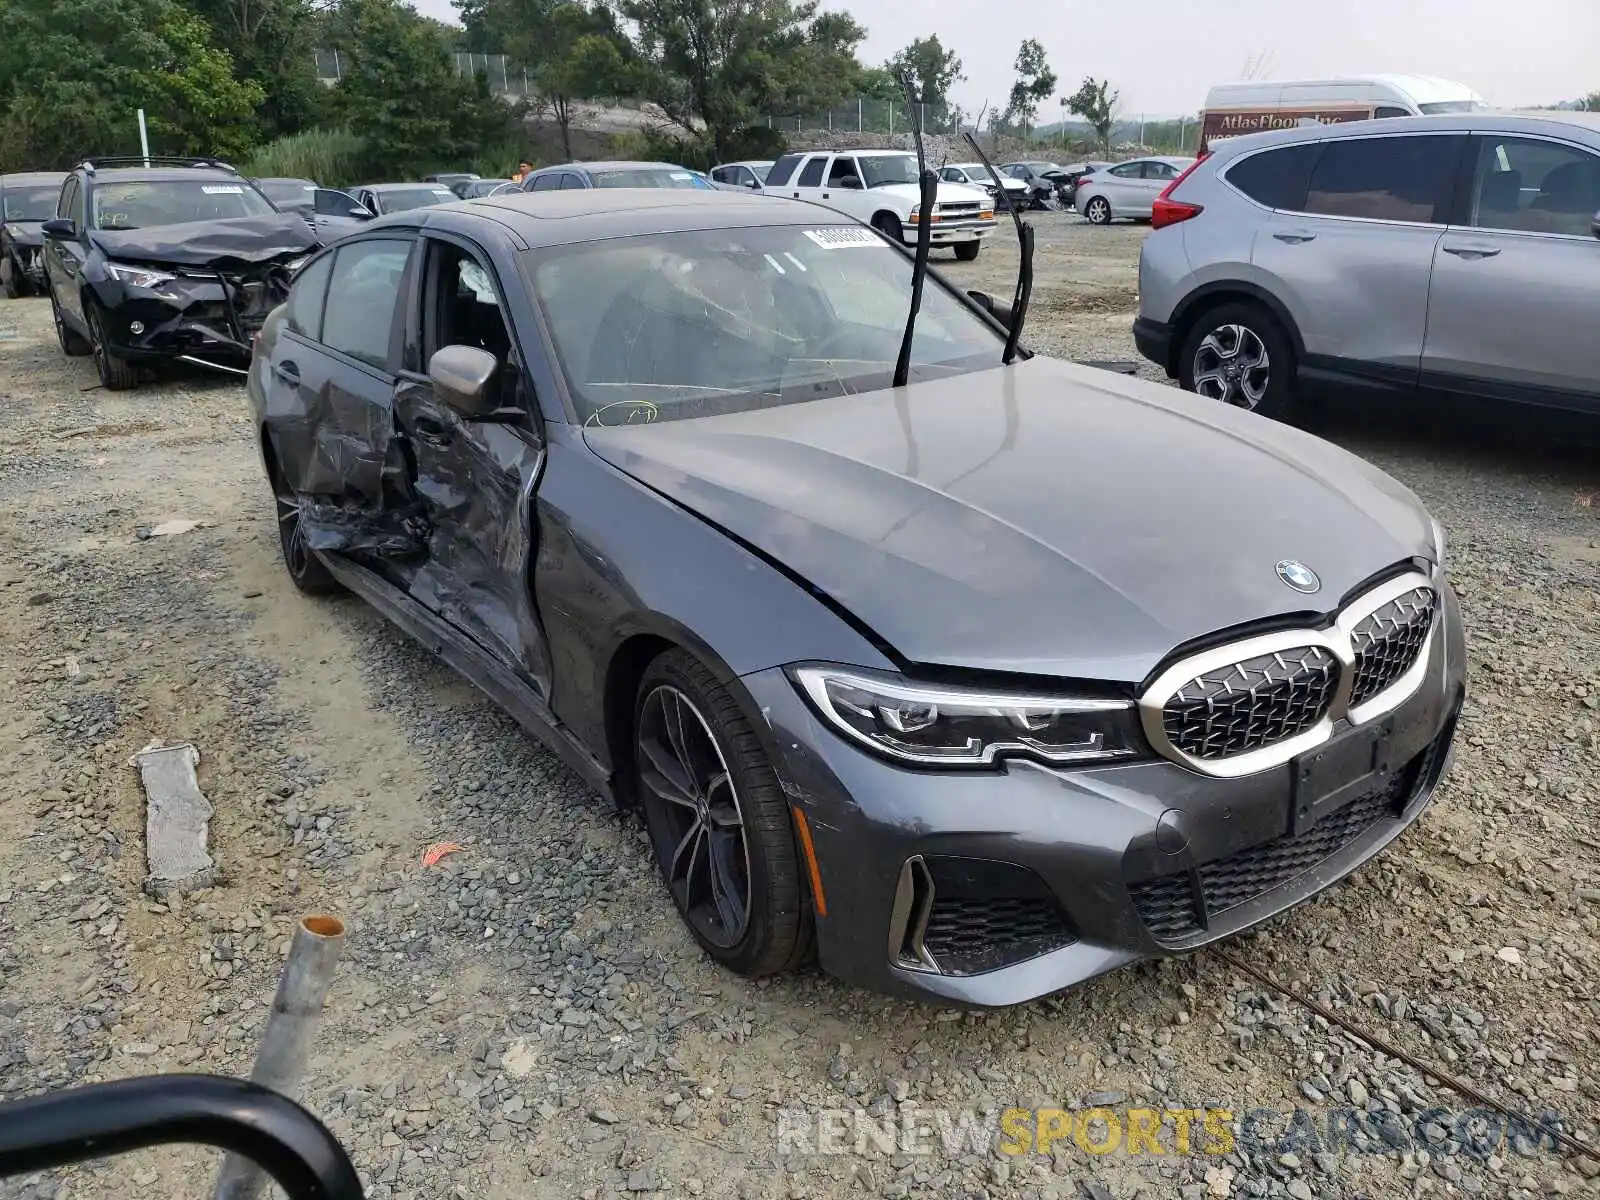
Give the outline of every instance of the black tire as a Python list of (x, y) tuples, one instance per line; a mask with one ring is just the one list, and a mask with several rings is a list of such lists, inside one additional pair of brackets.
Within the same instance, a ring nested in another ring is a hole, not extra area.
[(0, 249), (0, 276), (3, 276), (3, 288), (5, 297), (9, 299), (18, 299), (27, 294), (27, 284), (19, 268), (12, 260), (9, 252)]
[(63, 354), (69, 357), (81, 357), (91, 353), (92, 348), (88, 340), (75, 330), (70, 327), (53, 293), (51, 299), (52, 313), (59, 344)]
[[(707, 955), (739, 974), (758, 977), (794, 969), (808, 959), (814, 939), (814, 924), (788, 803), (759, 739), (734, 698), (705, 665), (685, 651), (674, 649), (659, 656), (647, 669), (639, 685), (634, 708), (634, 778), (657, 863), (682, 919)], [(741, 914), (736, 894), (742, 884), (745, 895)], [(679, 881), (675, 865), (687, 867)], [(686, 757), (694, 766), (689, 770), (680, 765)]]
[(973, 241), (955, 244), (953, 248), (956, 259), (965, 262), (971, 262), (978, 258), (981, 247), (981, 241), (973, 240)]
[(105, 341), (102, 318), (99, 307), (92, 299), (85, 299), (85, 313), (90, 332), (90, 341), (97, 371), (102, 384), (109, 390), (130, 390), (137, 387), (139, 382), (139, 373), (136, 367), (112, 353)]
[(283, 563), (292, 583), (302, 593), (313, 596), (329, 596), (341, 594), (345, 589), (305, 542), (300, 521), (300, 498), (282, 482), (274, 466), (269, 480), (273, 491), (275, 514)]
[(897, 245), (904, 245), (903, 226), (897, 217), (891, 213), (884, 213), (876, 214), (871, 222), (872, 226)]
[(1108, 200), (1101, 196), (1094, 196), (1089, 199), (1085, 208), (1085, 217), (1091, 224), (1104, 226), (1110, 224), (1113, 219), (1113, 212)]
[(1244, 301), (1223, 303), (1200, 314), (1183, 340), (1178, 361), (1180, 384), (1185, 390), (1278, 420), (1289, 420), (1296, 410), (1293, 392), (1295, 365), (1291, 340), (1277, 319), (1262, 305)]

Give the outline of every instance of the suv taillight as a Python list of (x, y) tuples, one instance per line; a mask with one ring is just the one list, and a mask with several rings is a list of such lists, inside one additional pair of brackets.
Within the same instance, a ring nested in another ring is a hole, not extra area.
[(1170, 199), (1171, 195), (1209, 155), (1202, 155), (1168, 185), (1153, 202), (1151, 218), (1153, 229), (1160, 229), (1195, 217), (1203, 211), (1203, 205), (1181, 202)]

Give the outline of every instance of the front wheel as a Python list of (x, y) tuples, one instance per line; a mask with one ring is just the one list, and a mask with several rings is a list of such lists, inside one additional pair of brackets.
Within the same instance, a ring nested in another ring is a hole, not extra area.
[(51, 300), (53, 320), (60, 347), (64, 355), (71, 357), (80, 357), (90, 353), (91, 347), (88, 341), (69, 325), (56, 297), (52, 292)]
[(5, 297), (9, 299), (17, 299), (26, 294), (26, 284), (18, 267), (13, 263), (9, 254), (0, 250), (0, 284), (3, 288)]
[(1112, 208), (1107, 199), (1097, 196), (1090, 199), (1086, 205), (1085, 215), (1090, 223), (1096, 225), (1108, 225), (1112, 219)]
[(1264, 308), (1251, 302), (1226, 303), (1201, 315), (1189, 332), (1180, 351), (1180, 386), (1204, 397), (1280, 420), (1289, 419), (1294, 406), (1291, 391), (1294, 373), (1293, 353), (1289, 338), (1277, 320)]
[(871, 220), (871, 225), (886, 237), (897, 245), (904, 245), (903, 226), (897, 217), (891, 213), (879, 213)]
[(808, 956), (814, 933), (788, 806), (778, 779), (754, 731), (733, 696), (698, 659), (681, 650), (671, 650), (652, 662), (638, 688), (634, 729), (635, 782), (659, 868), (682, 919), (703, 949), (721, 964), (743, 975), (761, 976), (792, 969)]
[(137, 367), (112, 352), (107, 341), (102, 314), (97, 304), (92, 301), (85, 301), (85, 312), (90, 333), (90, 341), (97, 371), (102, 384), (109, 390), (129, 390), (137, 387), (139, 381)]
[(969, 242), (955, 244), (953, 248), (956, 259), (965, 262), (971, 262), (978, 258), (981, 247), (981, 241), (974, 240)]

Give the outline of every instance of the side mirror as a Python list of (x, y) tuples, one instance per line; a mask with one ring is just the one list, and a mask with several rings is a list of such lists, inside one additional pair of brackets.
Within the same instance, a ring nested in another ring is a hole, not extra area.
[(429, 360), (428, 373), (438, 399), (468, 419), (480, 419), (494, 412), (498, 406), (486, 391), (501, 363), (495, 356), (480, 348), (461, 345), (449, 345), (435, 352)]
[(360, 204), (355, 204), (350, 210), (349, 214), (353, 219), (364, 220), (368, 220), (373, 219), (375, 214), (365, 206)]
[(56, 238), (72, 238), (77, 234), (74, 224), (70, 219), (54, 218), (43, 223), (42, 232), (45, 237)]
[(980, 290), (968, 290), (966, 295), (975, 303), (989, 313), (994, 314), (996, 307), (996, 302), (993, 296)]
[(752, 190), (760, 190), (762, 184), (757, 180), (752, 178), (746, 182), (745, 186)]

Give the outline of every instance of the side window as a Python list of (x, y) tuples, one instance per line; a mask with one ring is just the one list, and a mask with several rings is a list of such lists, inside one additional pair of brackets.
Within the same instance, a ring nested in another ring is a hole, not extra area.
[(57, 218), (63, 219), (76, 218), (75, 205), (80, 185), (76, 176), (69, 178), (58, 199), (56, 214)]
[(1322, 143), (1308, 143), (1270, 150), (1244, 157), (1227, 170), (1225, 179), (1252, 200), (1268, 208), (1297, 211), (1304, 208), (1311, 174), (1322, 149)]
[(1375, 119), (1382, 119), (1404, 117), (1412, 115), (1407, 109), (1395, 106), (1377, 106), (1374, 115)]
[(514, 406), (528, 409), (522, 390), (522, 376), (515, 364), (512, 340), (490, 269), (471, 252), (443, 241), (429, 243), (429, 281), (423, 312), (423, 360), (425, 364), (437, 350), (448, 345), (467, 345), (488, 351), (502, 365), (489, 385), (490, 392), (500, 395), (500, 407)]
[(1147, 162), (1145, 166), (1145, 179), (1169, 181), (1176, 177), (1177, 172), (1170, 164), (1155, 162)]
[(1310, 178), (1305, 209), (1308, 213), (1378, 220), (1436, 223), (1442, 219), (1451, 192), (1461, 141), (1457, 135), (1433, 136), (1348, 138), (1328, 140)]
[(1469, 224), (1479, 228), (1592, 237), (1591, 223), (1600, 211), (1600, 157), (1574, 147), (1538, 139), (1489, 136), (1475, 138), (1476, 151)]
[(733, 169), (724, 167), (716, 167), (711, 170), (710, 176), (714, 182), (723, 183), (736, 182), (733, 177), (735, 173)]
[(778, 158), (774, 163), (768, 175), (767, 182), (767, 187), (776, 187), (787, 183), (793, 174), (801, 159), (799, 154), (787, 154)]
[(1109, 173), (1114, 176), (1121, 178), (1141, 178), (1142, 163), (1128, 163), (1111, 169)]
[(288, 297), (286, 318), (290, 329), (313, 340), (320, 340), (324, 302), (334, 255), (325, 254), (305, 266), (296, 276)]
[(827, 155), (818, 155), (810, 158), (803, 169), (797, 182), (796, 187), (815, 187), (820, 185), (823, 176), (823, 172), (829, 160)]
[(561, 184), (562, 175), (557, 172), (535, 176), (528, 190), (534, 191), (557, 190)]
[(319, 189), (313, 193), (313, 209), (316, 214), (323, 215), (352, 216), (358, 202), (347, 194), (334, 189)]
[(411, 245), (410, 241), (375, 239), (346, 244), (339, 248), (333, 265), (321, 339), (326, 346), (380, 369), (386, 369), (394, 319)]
[(829, 171), (828, 186), (836, 187), (860, 186), (860, 177), (855, 160), (847, 155), (834, 158)]
[(961, 171), (952, 167), (945, 167), (941, 173), (941, 178), (945, 181), (955, 183), (966, 183), (965, 178)]

